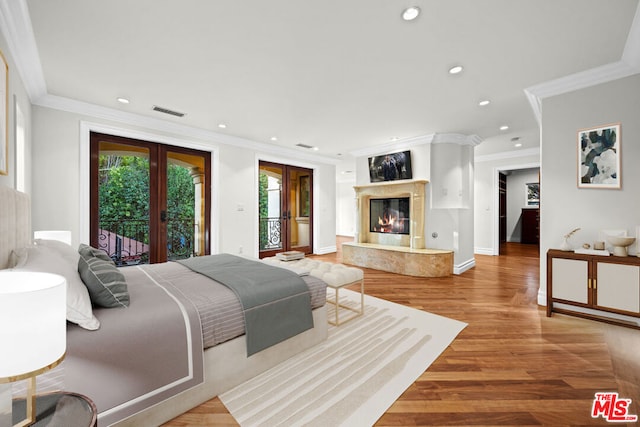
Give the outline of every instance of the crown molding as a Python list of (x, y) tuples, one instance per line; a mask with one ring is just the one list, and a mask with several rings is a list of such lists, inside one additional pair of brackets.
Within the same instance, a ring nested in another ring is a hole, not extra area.
[(340, 163), (342, 159), (335, 159), (316, 154), (303, 153), (296, 150), (271, 144), (262, 143), (247, 139), (181, 124), (106, 107), (53, 95), (46, 95), (39, 98), (33, 105), (72, 113), (91, 118), (95, 118), (142, 128), (215, 144), (223, 144), (271, 154), (281, 157), (285, 157), (317, 163), (336, 165)]
[(476, 155), (474, 159), (475, 163), (492, 161), (508, 159), (517, 158), (523, 157), (536, 156), (540, 157), (541, 152), (539, 147), (532, 148), (514, 151), (507, 151), (491, 154), (477, 156)]
[(0, 29), (7, 43), (16, 67), (31, 101), (37, 100), (47, 93), (47, 89), (30, 18), (26, 0), (0, 0)]
[(349, 152), (352, 156), (357, 157), (367, 156), (382, 153), (382, 152), (397, 151), (406, 149), (431, 143), (435, 134), (426, 135), (401, 139), (387, 143), (355, 150)]
[(542, 113), (542, 99), (578, 90), (623, 78), (640, 73), (640, 2), (636, 10), (626, 41), (621, 60), (616, 62), (593, 68), (529, 87), (524, 90), (526, 96), (532, 108), (539, 125), (541, 125)]
[(434, 144), (439, 143), (452, 143), (460, 145), (467, 145), (475, 147), (481, 143), (483, 139), (477, 135), (467, 135), (451, 133), (442, 134), (434, 134), (434, 139), (430, 142)]
[(374, 146), (352, 151), (349, 153), (355, 157), (359, 157), (375, 155), (387, 152), (404, 150), (419, 146), (430, 144), (445, 143), (452, 143), (462, 145), (476, 146), (484, 140), (476, 135), (467, 135), (451, 133), (434, 133), (431, 134), (403, 139), (384, 144)]

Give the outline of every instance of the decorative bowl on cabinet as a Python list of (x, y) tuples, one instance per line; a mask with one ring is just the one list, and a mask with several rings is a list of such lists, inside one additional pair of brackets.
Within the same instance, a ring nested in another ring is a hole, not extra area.
[(627, 247), (634, 243), (637, 239), (635, 237), (621, 236), (612, 236), (610, 235), (606, 237), (610, 244), (612, 244), (614, 248), (613, 251), (613, 255), (618, 256), (628, 256), (627, 251)]

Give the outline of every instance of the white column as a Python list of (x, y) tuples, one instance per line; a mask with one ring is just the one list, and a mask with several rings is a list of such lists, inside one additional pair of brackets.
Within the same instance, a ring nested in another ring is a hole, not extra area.
[(194, 186), (194, 246), (193, 250), (195, 254), (202, 255), (201, 251), (202, 221), (204, 217), (203, 204), (203, 194), (204, 172), (198, 167), (192, 167), (190, 170), (190, 174), (193, 180)]

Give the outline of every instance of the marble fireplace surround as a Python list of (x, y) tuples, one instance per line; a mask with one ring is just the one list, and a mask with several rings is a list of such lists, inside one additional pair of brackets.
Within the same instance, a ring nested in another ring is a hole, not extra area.
[[(441, 277), (451, 275), (453, 271), (453, 251), (429, 249), (425, 248), (425, 201), (427, 180), (412, 180), (408, 181), (376, 183), (367, 185), (355, 186), (357, 205), (356, 233), (354, 242), (343, 243), (343, 263), (408, 275), (424, 277)], [(387, 198), (401, 198), (410, 197), (410, 235), (405, 235), (370, 232), (370, 199)]]
[[(359, 186), (355, 186), (357, 204), (356, 243), (370, 243), (394, 246), (403, 246), (418, 249), (425, 248), (424, 237), (425, 215), (425, 197), (427, 180), (410, 180), (412, 181), (385, 182)], [(410, 197), (410, 235), (405, 235), (370, 232), (370, 199), (391, 198), (403, 198)]]

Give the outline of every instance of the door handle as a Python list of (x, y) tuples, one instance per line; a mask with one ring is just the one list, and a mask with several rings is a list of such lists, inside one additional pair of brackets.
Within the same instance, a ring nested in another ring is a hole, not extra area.
[(167, 218), (166, 210), (165, 212), (164, 210), (160, 212), (160, 218), (161, 222), (166, 222)]

